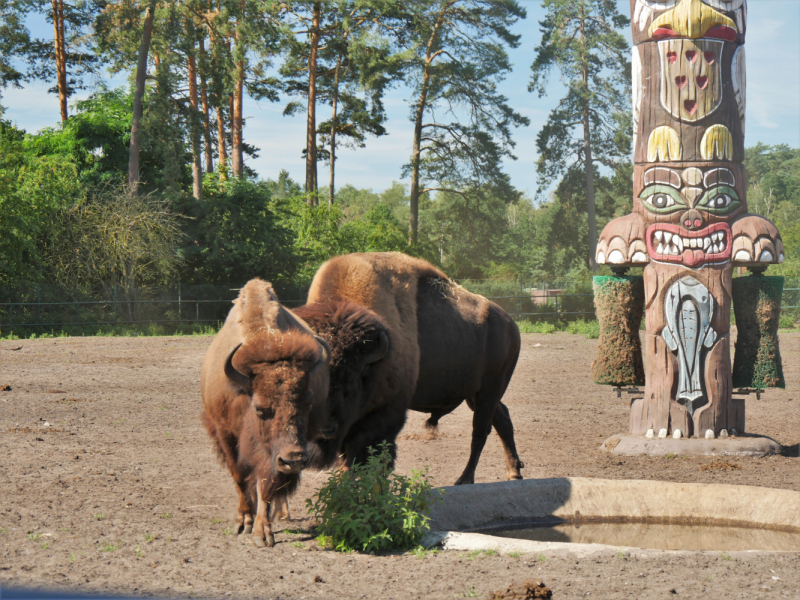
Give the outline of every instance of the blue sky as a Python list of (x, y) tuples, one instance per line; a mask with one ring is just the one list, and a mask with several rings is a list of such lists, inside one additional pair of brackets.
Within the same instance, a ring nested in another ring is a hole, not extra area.
[[(747, 32), (747, 122), (746, 145), (751, 146), (758, 142), (800, 147), (800, 6), (800, 0), (749, 0), (749, 20)], [(540, 37), (538, 21), (543, 18), (544, 12), (539, 1), (523, 1), (529, 17), (516, 26), (516, 33), (521, 34), (521, 47), (511, 52), (514, 70), (501, 87), (513, 108), (530, 119), (530, 127), (515, 130), (517, 160), (505, 162), (513, 185), (532, 195), (537, 186), (534, 162), (536, 158), (535, 137), (563, 91), (557, 77), (551, 78), (551, 91), (545, 98), (526, 92), (534, 50)], [(388, 117), (387, 136), (368, 140), (366, 148), (355, 150), (340, 149), (337, 164), (337, 185), (349, 184), (378, 191), (388, 187), (393, 180), (400, 180), (401, 168), (411, 154), (412, 124), (408, 119), (410, 90), (400, 86), (389, 93), (385, 101)], [(247, 161), (263, 178), (274, 177), (285, 168), (296, 181), (304, 180), (304, 164), (301, 154), (304, 143), (305, 116), (283, 117), (283, 103), (256, 102), (247, 98), (243, 112), (247, 120), (244, 134), (247, 142), (260, 148), (260, 157)], [(46, 91), (51, 84), (32, 84), (21, 90), (10, 89), (4, 90), (2, 102), (7, 109), (4, 116), (30, 132), (56, 124), (59, 118), (57, 96)], [(42, 20), (29, 23), (34, 34), (42, 36), (52, 35), (51, 27)], [(327, 186), (328, 175), (327, 165), (321, 163), (319, 169), (320, 187)], [(620, 11), (629, 16), (629, 0), (618, 0)], [(327, 118), (328, 107), (318, 107), (319, 118)], [(124, 76), (107, 83), (111, 86), (125, 84)]]

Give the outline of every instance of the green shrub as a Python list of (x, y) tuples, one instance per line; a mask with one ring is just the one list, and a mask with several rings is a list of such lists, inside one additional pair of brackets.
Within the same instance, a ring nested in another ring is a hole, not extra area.
[(579, 334), (583, 335), (588, 339), (595, 339), (599, 338), (600, 329), (598, 320), (585, 321), (584, 318), (567, 323), (567, 331), (572, 334)]
[(780, 315), (779, 326), (780, 329), (790, 329), (794, 327), (794, 316), (787, 314)]
[(390, 471), (391, 457), (387, 443), (382, 443), (377, 450), (370, 448), (370, 455), (365, 464), (354, 464), (350, 470), (337, 470), (322, 488), (307, 501), (307, 510), (319, 521), (320, 541), (339, 551), (379, 551), (391, 549), (409, 549), (418, 546), (423, 533), (430, 528), (428, 513), (434, 499), (433, 488), (425, 471), (414, 471), (411, 477), (406, 477)]

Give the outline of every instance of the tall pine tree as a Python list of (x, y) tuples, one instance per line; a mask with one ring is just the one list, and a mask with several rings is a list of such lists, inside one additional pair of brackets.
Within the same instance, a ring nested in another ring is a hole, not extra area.
[(575, 181), (575, 171), (582, 171), (588, 218), (588, 265), (596, 271), (595, 256), (597, 233), (595, 209), (595, 161), (615, 170), (622, 161), (629, 161), (630, 143), (629, 135), (619, 135), (619, 124), (627, 121), (623, 113), (630, 110), (627, 90), (630, 84), (630, 50), (620, 30), (629, 25), (629, 20), (617, 12), (617, 0), (542, 0), (547, 15), (541, 23), (542, 38), (533, 63), (529, 91), (538, 93), (540, 97), (547, 95), (549, 74), (556, 69), (567, 87), (565, 96), (561, 99), (537, 137), (539, 186), (540, 193), (557, 181)]

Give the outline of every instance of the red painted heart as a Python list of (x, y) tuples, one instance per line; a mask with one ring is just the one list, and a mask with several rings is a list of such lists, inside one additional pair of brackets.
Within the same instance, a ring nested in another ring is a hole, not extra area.
[(697, 57), (697, 52), (695, 51), (686, 51), (685, 55), (687, 59), (690, 63), (694, 63)]
[(687, 77), (685, 76), (679, 76), (675, 78), (675, 82), (678, 88), (682, 90), (686, 87), (687, 83)]
[(677, 52), (672, 51), (668, 51), (670, 52), (667, 52), (667, 57), (669, 64), (674, 64), (677, 60)]
[(685, 110), (691, 115), (692, 115), (696, 112), (697, 108), (697, 102), (693, 100), (685, 100), (684, 103)]
[(716, 58), (716, 53), (711, 51), (707, 51), (709, 52), (704, 52), (704, 57), (707, 63), (710, 65), (714, 63)]
[(708, 77), (706, 76), (698, 76), (696, 79), (697, 84), (700, 89), (705, 89), (708, 83)]

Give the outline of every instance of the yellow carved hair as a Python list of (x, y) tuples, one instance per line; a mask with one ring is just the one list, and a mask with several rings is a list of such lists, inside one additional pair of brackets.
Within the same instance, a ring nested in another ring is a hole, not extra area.
[(677, 132), (672, 128), (668, 126), (660, 126), (653, 130), (650, 135), (648, 142), (648, 162), (678, 161), (682, 160), (682, 147), (680, 139)]
[(698, 0), (681, 0), (679, 4), (672, 9), (664, 13), (654, 20), (649, 29), (649, 35), (652, 36), (655, 30), (665, 26), (675, 32), (678, 36), (693, 39), (702, 37), (708, 30), (717, 25), (722, 25), (738, 31), (734, 21)]
[(712, 160), (716, 159), (725, 160), (733, 160), (733, 142), (731, 132), (723, 125), (717, 124), (708, 128), (704, 134), (700, 144), (700, 154), (704, 160)]

